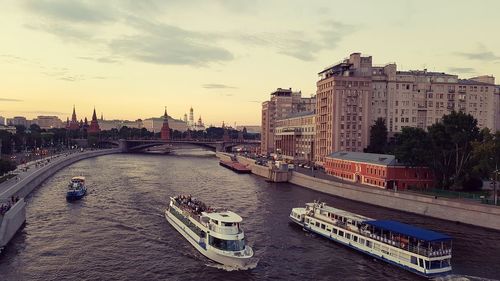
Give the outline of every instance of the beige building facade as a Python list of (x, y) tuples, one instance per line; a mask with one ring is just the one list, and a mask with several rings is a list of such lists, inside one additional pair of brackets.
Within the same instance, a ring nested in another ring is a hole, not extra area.
[(277, 120), (274, 134), (275, 142), (275, 149), (277, 153), (282, 155), (285, 159), (294, 160), (301, 162), (309, 162), (314, 160), (314, 150), (315, 130), (316, 124), (315, 120), (316, 116), (314, 111), (305, 111), (294, 114), (282, 119)]
[(326, 156), (338, 150), (355, 151), (361, 152), (368, 144), (369, 136), (371, 101), (372, 86), (371, 75), (372, 57), (361, 57), (361, 53), (354, 53), (347, 59), (339, 63), (329, 67), (319, 73), (319, 80), (317, 83), (315, 159), (318, 164), (322, 164)]
[(314, 111), (316, 104), (315, 97), (306, 98), (302, 98), (302, 93), (299, 91), (294, 92), (291, 88), (287, 89), (278, 88), (276, 91), (272, 92), (270, 100), (262, 103), (261, 130), (261, 153), (265, 154), (275, 152), (275, 147), (274, 134), (277, 120), (285, 118), (294, 113), (306, 111)]
[(315, 160), (321, 165), (326, 155), (340, 150), (361, 152), (369, 143), (369, 129), (378, 117), (384, 119), (390, 135), (399, 132), (405, 127), (416, 127), (424, 129), (441, 120), (443, 116), (454, 111), (462, 111), (476, 118), (481, 129), (486, 127), (493, 131), (500, 129), (500, 90), (495, 84), (495, 78), (491, 76), (480, 76), (467, 79), (459, 79), (458, 75), (422, 70), (398, 71), (395, 63), (379, 66), (373, 66), (371, 56), (362, 57), (360, 53), (352, 53), (350, 57), (320, 72), (317, 84)]
[(495, 131), (498, 115), (498, 111), (495, 106), (498, 102), (498, 97), (495, 93), (494, 77), (488, 76), (475, 77), (468, 79), (460, 79), (455, 75), (439, 72), (430, 72), (426, 70), (404, 71), (396, 71), (396, 64), (390, 64), (383, 67), (372, 67), (373, 83), (371, 118), (373, 122), (380, 117), (385, 119), (389, 133), (401, 132), (403, 127), (415, 127), (426, 129), (433, 124), (440, 121), (443, 116), (455, 111), (461, 111), (477, 118), (479, 128), (489, 128)]
[(56, 116), (38, 116), (37, 118), (33, 120), (33, 123), (37, 124), (41, 129), (45, 129), (60, 128), (64, 127), (63, 121)]

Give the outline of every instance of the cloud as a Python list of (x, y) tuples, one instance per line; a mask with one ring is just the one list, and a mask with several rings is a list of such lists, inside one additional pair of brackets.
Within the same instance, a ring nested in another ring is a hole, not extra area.
[(22, 110), (24, 111), (8, 111), (14, 113), (32, 114), (37, 115), (37, 114), (44, 115), (67, 115), (71, 114), (67, 112), (49, 111), (38, 110), (36, 111), (28, 111)]
[(23, 100), (18, 99), (4, 98), (0, 98), (0, 102), (20, 102)]
[(221, 47), (215, 46), (213, 41), (208, 34), (201, 32), (190, 31), (174, 26), (166, 24), (149, 22), (136, 18), (131, 18), (127, 21), (140, 32), (135, 35), (131, 35), (112, 40), (109, 46), (112, 52), (136, 60), (150, 63), (172, 65), (191, 65), (204, 66), (210, 63), (228, 61), (234, 58), (230, 52)]
[(350, 25), (335, 21), (329, 21), (321, 24), (321, 28), (317, 32), (312, 31), (308, 32), (304, 31), (289, 31), (269, 33), (245, 34), (234, 34), (233, 37), (237, 40), (243, 43), (272, 48), (278, 53), (289, 56), (305, 61), (310, 61), (315, 59), (317, 53), (323, 50), (332, 49), (336, 48), (339, 42), (347, 35), (358, 30), (358, 26)]
[(119, 60), (114, 58), (110, 56), (99, 57), (97, 58), (85, 56), (79, 56), (81, 57), (77, 57), (80, 59), (94, 61), (102, 63), (117, 63), (121, 62)]
[(474, 73), (478, 72), (473, 68), (463, 67), (452, 67), (448, 68), (448, 70), (453, 73), (460, 73), (467, 74)]
[(237, 87), (221, 84), (203, 84), (202, 87), (206, 89), (234, 89)]
[(80, 76), (62, 76), (64, 77), (60, 77), (57, 79), (66, 81), (70, 82), (74, 82), (77, 81), (82, 80), (82, 77)]
[[(45, 18), (66, 21), (72, 22), (93, 23), (99, 23), (111, 20), (113, 19), (113, 15), (111, 14), (109, 9), (104, 9), (104, 7), (93, 4), (89, 4), (92, 2), (78, 0), (68, 1), (35, 0), (30, 0), (26, 2), (27, 7), (34, 13)], [(93, 3), (99, 3), (98, 1)]]
[(459, 56), (461, 56), (471, 60), (490, 61), (495, 61), (500, 60), (500, 56), (495, 55), (493, 52), (489, 51), (482, 51), (478, 52), (473, 52), (469, 53), (465, 52), (461, 52), (455, 53)]

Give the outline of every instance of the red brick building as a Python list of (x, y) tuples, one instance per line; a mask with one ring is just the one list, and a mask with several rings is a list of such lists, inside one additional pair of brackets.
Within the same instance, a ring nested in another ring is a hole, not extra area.
[(393, 189), (402, 190), (406, 189), (410, 186), (422, 188), (434, 187), (434, 177), (432, 171), (426, 167), (408, 167), (398, 162), (393, 155), (338, 151), (331, 154), (325, 158), (325, 171), (330, 175), (345, 180), (386, 189)]

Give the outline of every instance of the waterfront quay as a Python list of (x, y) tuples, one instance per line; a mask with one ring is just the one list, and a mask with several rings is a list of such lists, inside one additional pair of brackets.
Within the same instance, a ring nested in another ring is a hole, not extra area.
[[(496, 206), (482, 204), (461, 200), (448, 199), (408, 192), (387, 190), (383, 189), (364, 186), (365, 185), (335, 179), (326, 175), (320, 171), (314, 171), (297, 168), (298, 169), (287, 172), (287, 181), (294, 184), (328, 194), (341, 197), (352, 200), (392, 209), (450, 221), (463, 223), (498, 230), (500, 230), (500, 208)], [(268, 166), (257, 165), (253, 159), (242, 156), (237, 156), (236, 159), (250, 168), (254, 174), (264, 177), (271, 180), (270, 176), (273, 168)], [(216, 153), (221, 160), (226, 160), (231, 157), (231, 154), (223, 153)]]

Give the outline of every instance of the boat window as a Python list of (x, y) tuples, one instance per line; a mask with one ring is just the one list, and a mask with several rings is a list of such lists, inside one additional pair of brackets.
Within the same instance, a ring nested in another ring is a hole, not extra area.
[(366, 246), (370, 248), (372, 247), (372, 242), (368, 240), (366, 242)]
[(333, 231), (334, 234), (337, 234), (337, 229), (334, 228)]
[(417, 265), (417, 258), (415, 256), (411, 256), (411, 263)]
[(323, 224), (321, 224), (321, 228), (324, 229), (327, 227)]
[[(442, 264), (441, 260), (437, 260), (433, 261), (430, 261), (430, 263), (430, 267), (427, 267), (427, 269), (438, 269), (443, 267), (447, 267), (449, 266), (448, 262), (446, 265)], [(429, 262), (426, 261), (426, 266), (427, 264), (428, 266)]]
[(307, 217), (305, 220), (306, 223), (309, 223), (309, 219)]
[(210, 236), (209, 239), (209, 244), (214, 247), (221, 250), (228, 251), (241, 251), (245, 249), (245, 244), (244, 239), (240, 240), (226, 240), (215, 238), (217, 237)]
[(357, 242), (358, 241), (358, 237), (354, 235), (353, 236), (353, 241)]
[(319, 227), (320, 225), (320, 223), (316, 221), (315, 224), (316, 227)]
[(347, 239), (350, 239), (351, 235), (348, 233), (346, 233), (345, 236)]
[(446, 259), (442, 260), (442, 267), (445, 268), (443, 267), (447, 267), (451, 266), (450, 259)]
[(339, 231), (339, 236), (343, 236), (344, 234), (344, 232), (343, 231)]
[[(423, 261), (420, 257), (419, 259), (419, 265), (420, 267), (424, 267)], [(426, 267), (424, 268), (429, 268), (429, 262), (428, 261), (424, 262), (426, 263)]]
[(365, 240), (363, 238), (359, 238), (359, 243), (363, 245), (365, 244)]
[(222, 222), (222, 225), (228, 227), (233, 226), (233, 223)]

